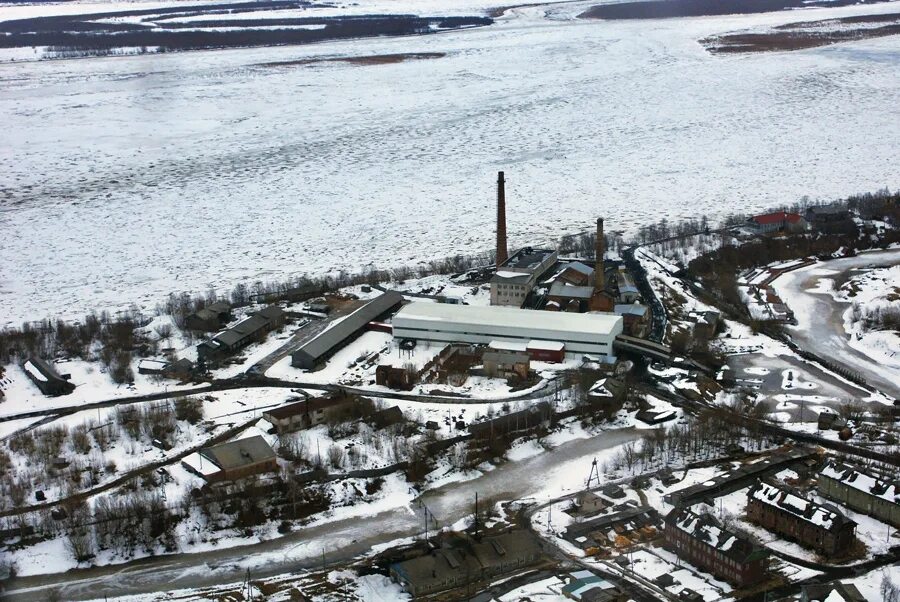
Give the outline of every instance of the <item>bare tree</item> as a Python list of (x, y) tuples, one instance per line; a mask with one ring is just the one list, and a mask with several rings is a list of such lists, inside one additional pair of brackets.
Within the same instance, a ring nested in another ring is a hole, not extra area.
[(334, 444), (330, 446), (327, 454), (330, 465), (335, 469), (339, 469), (344, 465), (345, 453), (344, 448), (338, 445)]

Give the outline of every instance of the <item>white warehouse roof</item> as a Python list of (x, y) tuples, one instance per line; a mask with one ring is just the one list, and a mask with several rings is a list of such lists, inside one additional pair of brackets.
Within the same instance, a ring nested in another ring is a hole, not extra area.
[(614, 337), (622, 332), (622, 318), (614, 314), (602, 313), (581, 314), (522, 309), (504, 306), (476, 306), (414, 302), (401, 308), (392, 321), (394, 337), (441, 342), (461, 342), (487, 345), (511, 342), (525, 343), (528, 347), (547, 346), (551, 341), (556, 349), (564, 346), (567, 353), (597, 353), (611, 356)]
[(475, 325), (528, 328), (557, 331), (561, 333), (582, 334), (587, 332), (598, 333), (610, 333), (616, 330), (621, 323), (621, 317), (610, 313), (572, 313), (522, 309), (504, 306), (481, 306), (418, 302), (414, 302), (402, 307), (394, 318), (394, 322), (405, 319), (415, 319), (431, 321), (443, 321)]

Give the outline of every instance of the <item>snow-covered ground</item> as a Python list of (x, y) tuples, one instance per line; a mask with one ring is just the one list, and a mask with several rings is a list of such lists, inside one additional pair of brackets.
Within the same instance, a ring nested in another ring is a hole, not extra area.
[[(78, 316), (92, 309), (136, 304), (150, 308), (171, 291), (229, 289), (238, 281), (282, 279), (291, 275), (404, 264), (492, 247), (495, 171), (505, 168), (511, 245), (552, 240), (565, 231), (583, 231), (601, 214), (611, 229), (633, 231), (642, 223), (707, 214), (713, 219), (735, 210), (752, 211), (810, 194), (824, 199), (895, 184), (900, 122), (893, 107), (900, 88), (895, 37), (790, 53), (712, 56), (696, 41), (705, 36), (750, 26), (899, 9), (891, 4), (711, 18), (605, 22), (573, 19), (586, 5), (516, 9), (489, 27), (430, 36), (343, 41), (304, 46), (0, 65), (0, 114), (4, 114), (4, 144), (0, 150), (0, 254), (7, 259), (0, 282), (3, 324), (52, 315)], [(442, 59), (363, 67), (340, 63), (272, 68), (259, 64), (281, 60), (426, 51), (448, 53)], [(437, 0), (427, 3), (428, 12), (450, 12), (453, 3)]]
[(181, 385), (177, 381), (161, 378), (156, 376), (139, 374), (136, 367), (139, 360), (135, 360), (134, 380), (132, 384), (115, 384), (99, 362), (88, 362), (81, 360), (71, 360), (53, 364), (60, 374), (71, 374), (71, 382), (77, 386), (71, 394), (57, 397), (46, 397), (28, 377), (22, 367), (17, 364), (10, 364), (5, 367), (5, 374), (8, 381), (4, 386), (5, 400), (0, 401), (0, 416), (4, 416), (59, 407), (77, 406), (81, 404), (116, 398), (127, 397), (159, 392), (172, 392), (187, 391), (197, 386), (191, 384)]
[[(880, 311), (892, 311), (900, 313), (900, 264), (889, 267), (879, 268), (864, 272), (852, 278), (833, 294), (836, 299), (851, 303), (851, 307), (844, 313), (844, 327), (850, 337), (848, 343), (853, 348), (869, 356), (880, 365), (887, 365), (895, 369), (900, 368), (900, 334), (890, 330), (871, 330), (864, 325), (864, 318)], [(857, 307), (861, 315), (857, 316)]]

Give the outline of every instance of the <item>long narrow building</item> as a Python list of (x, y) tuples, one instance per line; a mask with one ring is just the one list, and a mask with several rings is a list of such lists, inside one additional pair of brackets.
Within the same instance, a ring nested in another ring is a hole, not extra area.
[(613, 314), (599, 313), (577, 314), (517, 309), (512, 307), (459, 305), (415, 302), (403, 307), (393, 318), (393, 333), (395, 338), (445, 343), (489, 344), (495, 342), (535, 344), (541, 342), (551, 342), (561, 344), (566, 352), (612, 357), (613, 353), (613, 340), (623, 329), (622, 318)]
[(890, 524), (896, 528), (900, 528), (900, 483), (866, 472), (861, 468), (830, 461), (820, 473), (817, 487), (820, 494), (844, 504), (854, 510), (868, 515)]
[(292, 354), (292, 366), (311, 370), (319, 366), (357, 335), (371, 322), (390, 313), (393, 309), (403, 302), (403, 295), (394, 291), (389, 291), (369, 301), (352, 313), (338, 321), (334, 321), (327, 329), (305, 343)]

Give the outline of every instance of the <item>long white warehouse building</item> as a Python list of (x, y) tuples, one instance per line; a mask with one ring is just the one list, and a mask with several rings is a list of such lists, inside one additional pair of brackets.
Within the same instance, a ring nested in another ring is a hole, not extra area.
[(613, 339), (624, 330), (621, 316), (605, 313), (588, 313), (584, 314), (531, 310), (500, 306), (476, 306), (419, 302), (414, 302), (402, 307), (393, 319), (393, 334), (395, 338), (420, 340), (449, 343), (454, 342), (485, 344), (495, 342), (526, 343), (540, 341), (563, 343), (567, 353), (582, 353), (613, 356)]

